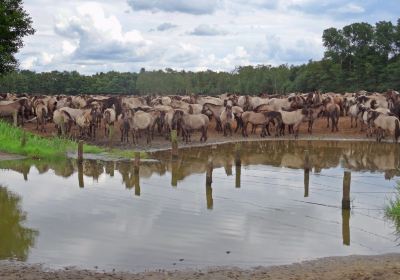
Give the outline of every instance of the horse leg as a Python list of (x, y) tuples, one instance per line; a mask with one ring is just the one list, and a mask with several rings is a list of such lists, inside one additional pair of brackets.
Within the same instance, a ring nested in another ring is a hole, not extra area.
[(242, 136), (245, 137), (246, 137), (246, 133), (247, 127), (248, 122), (244, 123), (243, 122), (242, 131)]
[(294, 125), (293, 126), (293, 130), (295, 138), (296, 140), (298, 137), (300, 124), (296, 124)]
[(336, 131), (338, 132), (339, 131), (338, 127), (339, 119), (341, 117), (337, 116), (336, 121)]
[(330, 113), (328, 113), (327, 116), (327, 128), (329, 128), (329, 123)]

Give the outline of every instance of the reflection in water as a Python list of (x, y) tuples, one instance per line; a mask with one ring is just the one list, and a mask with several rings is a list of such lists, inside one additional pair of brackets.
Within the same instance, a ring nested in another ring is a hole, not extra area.
[(309, 195), (309, 178), (310, 168), (309, 151), (307, 150), (305, 150), (305, 154), (304, 171), (304, 197), (308, 197)]
[(77, 161), (78, 169), (78, 180), (79, 186), (80, 188), (84, 188), (84, 184), (83, 171), (83, 163), (79, 161)]
[(23, 212), (21, 208), (21, 198), (17, 195), (7, 190), (7, 188), (0, 186), (0, 259), (7, 259), (14, 258), (22, 261), (26, 261), (30, 248), (35, 244), (35, 237), (39, 234), (35, 230), (24, 227), (23, 224), (26, 219), (26, 213)]
[(241, 150), (241, 146), (240, 144), (236, 144), (235, 149), (235, 186), (236, 188), (240, 188), (241, 182), (241, 160), (240, 155), (241, 153), (240, 148)]
[(350, 192), (351, 176), (351, 172), (347, 171), (344, 171), (343, 182), (343, 190), (342, 205), (342, 209), (350, 209)]
[(350, 210), (348, 209), (342, 209), (342, 234), (343, 244), (349, 246), (350, 246)]
[(178, 183), (178, 172), (181, 160), (173, 159), (171, 162), (171, 185), (172, 187), (176, 187), (178, 186), (177, 181)]
[(213, 165), (213, 158), (211, 155), (208, 160), (206, 175), (206, 193), (207, 209), (213, 209), (213, 205), (212, 188), (212, 183)]
[[(383, 253), (393, 251), (392, 230), (385, 228), (382, 209), (387, 193), (392, 193), (393, 183), (385, 180), (399, 175), (399, 146), (391, 144), (336, 142), (268, 141), (211, 147), (181, 149), (177, 159), (172, 160), (169, 152), (156, 152), (151, 155), (160, 161), (142, 161), (137, 169), (132, 161), (105, 162), (85, 160), (79, 165), (74, 159), (62, 162), (26, 161), (0, 162), (0, 169), (10, 169), (17, 172), (0, 170), (13, 176), (0, 176), (2, 180), (25, 199), (23, 207), (29, 214), (33, 227), (40, 229), (39, 248), (31, 249), (32, 261), (41, 261), (41, 256), (62, 264), (84, 259), (84, 266), (89, 262), (113, 265), (117, 256), (122, 268), (132, 269), (132, 260), (143, 266), (150, 264), (166, 266), (180, 258), (191, 259), (194, 265), (239, 265), (257, 260), (264, 265), (298, 261), (298, 256), (321, 257), (330, 255)], [(5, 248), (3, 238), (4, 229), (0, 228), (0, 252)], [(63, 254), (51, 255), (60, 244)], [(22, 241), (28, 249), (34, 242), (34, 233), (30, 242)], [(225, 259), (220, 256), (228, 250), (234, 253)], [(1, 253), (2, 259), (18, 253)], [(350, 194), (355, 201), (350, 212)], [(29, 174), (29, 184), (21, 180)], [(20, 213), (20, 222), (26, 217)], [(27, 250), (21, 258), (26, 260)], [(15, 234), (15, 238), (21, 238), (21, 234)], [(45, 252), (42, 245), (50, 248)], [(138, 196), (132, 204), (133, 195)], [(0, 193), (4, 197), (4, 188)], [(230, 176), (235, 171), (235, 177)]]

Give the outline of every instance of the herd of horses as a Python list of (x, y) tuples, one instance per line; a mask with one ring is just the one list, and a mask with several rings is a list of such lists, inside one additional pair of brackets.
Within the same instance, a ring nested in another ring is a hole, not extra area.
[(326, 127), (334, 132), (339, 130), (338, 124), (340, 116), (350, 116), (350, 127), (360, 125), (367, 137), (376, 137), (377, 142), (390, 135), (396, 143), (400, 134), (400, 94), (392, 89), (384, 93), (370, 93), (363, 91), (355, 93), (324, 93), (316, 92), (291, 94), (284, 96), (245, 96), (227, 93), (216, 96), (189, 95), (185, 96), (130, 96), (80, 95), (76, 96), (52, 95), (0, 94), (0, 118), (14, 118), (14, 124), (23, 126), (26, 121), (36, 121), (36, 130), (46, 132), (47, 122), (53, 122), (58, 135), (67, 135), (85, 138), (97, 139), (99, 129), (104, 129), (104, 134), (108, 139), (114, 135), (114, 127), (119, 129), (121, 142), (137, 144), (144, 134), (148, 145), (157, 134), (168, 139), (175, 129), (185, 142), (190, 142), (192, 134), (197, 131), (201, 133), (200, 141), (206, 142), (211, 124), (210, 120), (215, 119), (215, 130), (227, 136), (240, 132), (243, 137), (248, 137), (249, 123), (253, 134), (259, 129), (261, 137), (270, 136), (272, 131), (277, 138), (288, 133), (298, 137), (300, 125), (306, 122), (308, 126), (308, 133), (312, 133), (315, 120), (319, 118), (326, 118)]

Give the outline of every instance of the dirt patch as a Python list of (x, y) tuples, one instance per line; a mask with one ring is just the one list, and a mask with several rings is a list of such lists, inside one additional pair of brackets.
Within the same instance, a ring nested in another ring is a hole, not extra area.
[(139, 273), (115, 272), (117, 271), (105, 272), (67, 268), (60, 270), (47, 270), (39, 265), (26, 265), (21, 263), (9, 262), (0, 263), (0, 276), (2, 280), (11, 280), (24, 279), (28, 280), (41, 279), (57, 279), (61, 280), (72, 279), (98, 280), (113, 279), (129, 280), (138, 279), (142, 279), (146, 280), (153, 279), (201, 279), (215, 279), (219, 280), (226, 279), (279, 279), (283, 280), (296, 279), (302, 280), (306, 279), (343, 280), (341, 279), (364, 280), (376, 280), (380, 279), (391, 280), (396, 280), (400, 279), (400, 254), (387, 254), (389, 255), (371, 256), (361, 256), (331, 257), (289, 265), (268, 267), (259, 267), (247, 270), (235, 268), (217, 268), (202, 270), (166, 271), (163, 270)]
[[(367, 138), (365, 131), (361, 131), (360, 127), (354, 128), (350, 127), (350, 117), (342, 117), (339, 121), (339, 132), (331, 132), (330, 128), (326, 128), (326, 119), (317, 119), (314, 123), (313, 134), (307, 133), (307, 123), (303, 123), (300, 128), (299, 140), (358, 140), (375, 141), (375, 139)], [(156, 132), (153, 140), (150, 145), (145, 143), (145, 137), (142, 137), (137, 145), (130, 144), (121, 144), (119, 128), (115, 126), (114, 135), (110, 142), (104, 135), (104, 128), (99, 128), (95, 139), (85, 139), (87, 143), (101, 146), (112, 147), (117, 147), (123, 149), (134, 149), (138, 150), (149, 151), (169, 149), (171, 146), (170, 142), (165, 137), (160, 135)], [(294, 135), (288, 135), (278, 138), (271, 136), (264, 138), (260, 138), (260, 129), (257, 130), (255, 134), (250, 134), (250, 126), (248, 127), (249, 137), (244, 139), (239, 131), (231, 136), (224, 137), (222, 133), (218, 133), (215, 129), (215, 122), (211, 121), (208, 132), (208, 139), (206, 144), (200, 142), (200, 133), (195, 133), (192, 137), (192, 142), (188, 144), (184, 143), (180, 140), (179, 146), (183, 147), (202, 146), (212, 144), (217, 144), (229, 142), (242, 141), (276, 140), (283, 139), (294, 139)], [(53, 123), (47, 124), (45, 133), (39, 133), (36, 129), (36, 124), (32, 123), (27, 123), (24, 128), (29, 131), (47, 137), (57, 134)], [(75, 127), (72, 132), (72, 137), (77, 139), (78, 131)], [(390, 137), (387, 141), (393, 141)]]

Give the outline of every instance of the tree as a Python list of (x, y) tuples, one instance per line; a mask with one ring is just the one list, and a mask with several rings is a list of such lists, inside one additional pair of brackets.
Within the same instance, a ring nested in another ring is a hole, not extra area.
[(0, 3), (0, 75), (15, 70), (18, 64), (17, 60), (14, 56), (23, 45), (22, 38), (27, 35), (32, 35), (35, 31), (32, 27), (32, 20), (22, 6), (22, 0), (2, 0)]

